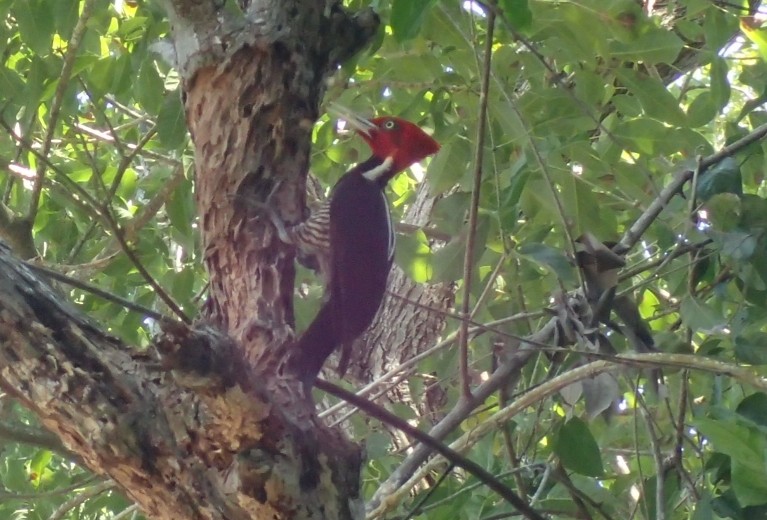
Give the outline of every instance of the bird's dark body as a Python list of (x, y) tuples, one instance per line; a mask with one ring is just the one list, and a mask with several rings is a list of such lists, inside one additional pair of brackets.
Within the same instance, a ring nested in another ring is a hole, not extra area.
[(338, 371), (343, 373), (347, 366), (352, 342), (366, 330), (372, 322), (382, 302), (393, 257), (393, 230), (384, 188), (389, 177), (385, 175), (375, 180), (368, 179), (363, 174), (381, 165), (382, 161), (374, 157), (349, 171), (337, 182), (330, 196), (329, 227), (330, 260), (325, 301), (316, 317), (298, 341), (296, 367), (302, 381), (310, 386), (327, 358), (338, 345), (342, 347)]

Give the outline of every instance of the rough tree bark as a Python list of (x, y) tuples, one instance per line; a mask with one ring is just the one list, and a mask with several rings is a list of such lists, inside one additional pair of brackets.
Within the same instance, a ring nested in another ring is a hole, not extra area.
[(288, 223), (301, 219), (311, 128), (316, 117), (325, 79), (342, 60), (359, 50), (377, 30), (378, 18), (369, 10), (350, 16), (337, 1), (240, 0), (240, 14), (217, 9), (218, 2), (207, 0), (167, 0), (165, 4), (172, 26), (178, 68), (182, 77), (187, 119), (196, 150), (198, 207), (211, 295), (203, 313), (206, 322), (193, 328), (167, 322), (152, 354), (132, 355), (129, 347), (103, 333), (0, 245), (0, 386), (39, 415), (43, 423), (95, 472), (107, 475), (153, 519), (359, 518), (364, 514), (359, 494), (361, 458), (358, 448), (317, 422), (311, 405), (302, 399), (295, 382), (279, 372), (285, 346), (292, 338), (293, 252), (279, 242), (249, 200), (272, 203)]

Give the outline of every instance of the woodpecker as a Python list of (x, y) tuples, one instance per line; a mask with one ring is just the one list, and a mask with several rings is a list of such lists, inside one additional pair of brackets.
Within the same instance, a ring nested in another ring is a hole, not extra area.
[(367, 120), (345, 113), (344, 118), (371, 148), (371, 157), (344, 174), (335, 185), (328, 199), (303, 222), (287, 229), (279, 223), (274, 222), (279, 236), (284, 242), (294, 244), (304, 255), (313, 255), (318, 258), (319, 270), (326, 284), (324, 301), (317, 315), (295, 345), (289, 366), (299, 377), (308, 393), (327, 357), (340, 345), (341, 349), (338, 371), (342, 377), (348, 365), (351, 345), (370, 325), (382, 302), (394, 252), (394, 230), (384, 190), (389, 180), (398, 173), (439, 150), (439, 144), (415, 124), (397, 117), (378, 117)]

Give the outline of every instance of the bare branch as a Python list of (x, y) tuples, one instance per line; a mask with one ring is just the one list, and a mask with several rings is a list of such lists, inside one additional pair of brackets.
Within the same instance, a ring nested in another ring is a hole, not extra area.
[(453, 464), (464, 469), (473, 475), (515, 507), (522, 515), (531, 520), (546, 520), (543, 516), (533, 509), (512, 490), (506, 486), (481, 466), (451, 449), (435, 438), (425, 433), (383, 408), (342, 388), (318, 379), (315, 386), (335, 396), (352, 403), (367, 414), (380, 420), (385, 423), (402, 431), (431, 449), (441, 454)]
[(462, 318), (459, 331), (459, 352), (461, 392), (464, 399), (470, 399), (471, 393), (469, 371), (468, 334), (471, 300), (471, 292), (474, 267), (474, 251), (476, 239), (478, 211), (482, 179), (482, 172), (487, 119), (488, 100), (491, 72), (493, 38), (495, 23), (495, 12), (489, 12), (487, 19), (487, 28), (482, 75), (482, 83), (480, 92), (479, 109), (475, 150), (475, 167), (468, 221), (468, 233), (463, 263), (463, 296), (460, 314)]
[(123, 298), (90, 284), (37, 264), (28, 262), (24, 264), (31, 269), (47, 277), (77, 288), (95, 295), (105, 300), (124, 307), (129, 310), (136, 312), (153, 319), (161, 321), (173, 321), (164, 315), (153, 310)]
[[(687, 169), (678, 173), (671, 182), (664, 188), (643, 213), (625, 233), (618, 244), (623, 251), (631, 249), (660, 214), (670, 201), (694, 175), (694, 169)], [(747, 146), (764, 138), (767, 134), (767, 123), (758, 127), (742, 138), (721, 149), (720, 151), (700, 160), (701, 177), (706, 174), (706, 169), (716, 164), (725, 158), (733, 155)]]

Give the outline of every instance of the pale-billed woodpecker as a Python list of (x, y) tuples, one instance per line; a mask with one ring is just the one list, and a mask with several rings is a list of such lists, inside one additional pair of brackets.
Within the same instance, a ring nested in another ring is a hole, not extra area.
[(328, 199), (304, 221), (287, 229), (275, 220), (275, 225), (282, 240), (295, 245), (303, 254), (316, 256), (326, 285), (324, 301), (318, 313), (307, 329), (298, 339), (288, 366), (298, 375), (308, 393), (325, 361), (338, 346), (342, 347), (337, 371), (343, 376), (347, 368), (352, 344), (371, 324), (382, 302), (393, 258), (395, 237), (387, 199), (384, 191), (387, 184), (395, 175), (439, 150), (439, 144), (415, 124), (397, 117), (380, 117), (365, 119), (343, 112), (343, 117), (371, 148), (372, 156), (346, 172), (335, 185)]

